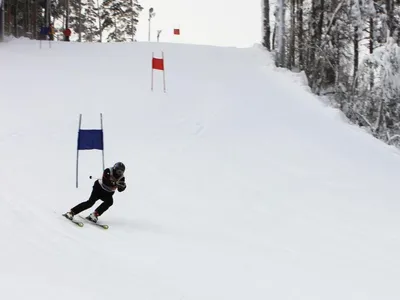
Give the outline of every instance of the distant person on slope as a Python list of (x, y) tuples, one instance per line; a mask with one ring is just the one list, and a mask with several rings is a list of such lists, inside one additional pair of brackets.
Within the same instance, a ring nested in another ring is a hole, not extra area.
[(86, 218), (91, 221), (97, 222), (99, 216), (101, 216), (109, 207), (113, 205), (113, 195), (117, 189), (120, 193), (126, 189), (125, 176), (124, 178), (125, 166), (122, 162), (117, 162), (113, 167), (107, 168), (104, 170), (102, 178), (95, 181), (92, 192), (90, 196), (89, 200), (81, 203), (72, 208), (69, 212), (66, 213), (66, 217), (72, 220), (75, 215), (91, 207), (95, 204), (97, 200), (102, 200), (103, 202), (97, 209)]

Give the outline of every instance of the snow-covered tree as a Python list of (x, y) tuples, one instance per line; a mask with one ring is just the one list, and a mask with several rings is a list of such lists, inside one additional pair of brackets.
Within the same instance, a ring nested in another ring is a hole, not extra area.
[(98, 24), (98, 13), (95, 1), (93, 0), (87, 0), (87, 3), (84, 9), (83, 29), (83, 37), (85, 41), (92, 42), (99, 41), (100, 37), (100, 32)]
[(313, 92), (329, 96), (333, 105), (341, 109), (350, 120), (369, 129), (374, 136), (389, 143), (395, 143), (400, 146), (400, 96), (399, 91), (400, 79), (399, 66), (400, 55), (399, 51), (400, 39), (400, 0), (278, 0), (274, 8), (274, 27), (271, 46), (274, 51), (277, 66), (303, 71), (307, 76), (308, 82)]
[[(358, 96), (355, 101), (353, 110), (357, 113), (364, 126), (368, 127), (375, 136), (388, 141), (391, 140), (391, 136), (400, 135), (400, 48), (396, 43), (394, 38), (389, 38), (387, 43), (374, 51), (375, 52), (365, 58), (360, 69)], [(370, 75), (371, 65), (374, 70), (374, 83), (372, 88), (370, 84)]]

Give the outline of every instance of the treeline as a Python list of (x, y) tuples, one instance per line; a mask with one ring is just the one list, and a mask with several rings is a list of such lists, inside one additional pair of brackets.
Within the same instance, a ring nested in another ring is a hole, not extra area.
[(328, 96), (335, 106), (341, 109), (351, 121), (365, 128), (376, 137), (388, 143), (400, 147), (400, 0), (386, 0), (380, 1), (362, 0), (279, 0), (271, 12), (268, 0), (264, 0), (264, 46), (274, 54), (276, 66), (296, 71), (305, 71), (309, 85), (315, 94)]
[(3, 0), (5, 11), (5, 33), (17, 37), (23, 36), (35, 39), (40, 38), (40, 29), (47, 26), (51, 23), (55, 24), (57, 30), (56, 37), (61, 41), (63, 29), (69, 28), (78, 36), (80, 41), (95, 42), (112, 42), (134, 41), (139, 15), (143, 8), (136, 0)]

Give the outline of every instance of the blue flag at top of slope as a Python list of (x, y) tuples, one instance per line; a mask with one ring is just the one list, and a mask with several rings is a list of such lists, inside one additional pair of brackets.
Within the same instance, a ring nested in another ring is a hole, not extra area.
[(49, 32), (49, 28), (47, 27), (41, 27), (40, 31), (40, 35), (48, 35)]
[(93, 149), (104, 150), (103, 137), (103, 131), (101, 130), (96, 130), (91, 129), (89, 130), (79, 130), (78, 143), (78, 150), (91, 150)]

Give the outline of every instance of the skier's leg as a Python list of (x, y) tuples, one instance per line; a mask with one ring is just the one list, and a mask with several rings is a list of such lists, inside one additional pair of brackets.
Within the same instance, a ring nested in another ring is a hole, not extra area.
[(100, 199), (100, 197), (101, 187), (97, 181), (96, 181), (94, 185), (93, 186), (92, 192), (88, 200), (83, 202), (82, 202), (71, 209), (70, 212), (74, 215), (78, 214), (83, 211), (93, 206), (96, 202), (96, 201)]
[(113, 205), (113, 199), (112, 194), (101, 197), (103, 198), (100, 199), (103, 200), (103, 203), (95, 210), (97, 214), (97, 216), (100, 216)]

